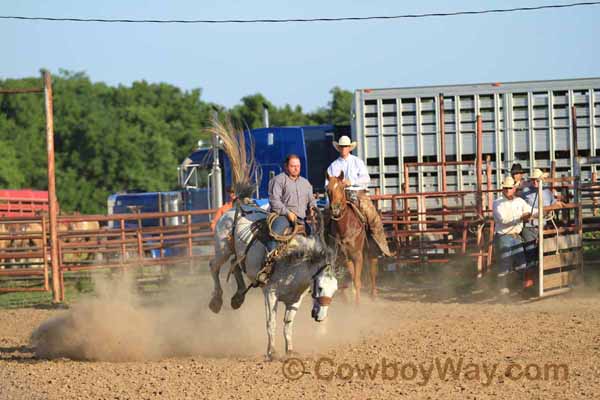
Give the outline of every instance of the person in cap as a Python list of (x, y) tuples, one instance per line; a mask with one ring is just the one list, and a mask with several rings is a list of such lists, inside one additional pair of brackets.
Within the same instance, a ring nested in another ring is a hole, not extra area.
[(499, 259), (497, 271), (499, 287), (502, 294), (506, 294), (510, 291), (508, 288), (508, 275), (513, 271), (523, 271), (526, 266), (526, 261), (521, 234), (523, 227), (523, 222), (527, 221), (535, 214), (537, 214), (537, 210), (531, 208), (522, 198), (515, 196), (516, 184), (514, 180), (511, 176), (507, 176), (502, 183), (502, 196), (495, 200), (493, 204), (493, 213), (495, 225), (495, 241), (498, 251)]
[(389, 249), (382, 222), (378, 212), (371, 200), (369, 196), (368, 185), (370, 181), (370, 177), (365, 164), (361, 159), (351, 154), (358, 144), (347, 136), (342, 136), (338, 142), (333, 141), (333, 145), (340, 155), (340, 156), (330, 164), (327, 170), (327, 175), (338, 177), (343, 171), (345, 189), (349, 195), (349, 199), (355, 203), (366, 219), (373, 239), (377, 244), (382, 255), (389, 257), (394, 255)]
[[(532, 208), (538, 208), (538, 186), (549, 176), (540, 169), (535, 168), (528, 181), (528, 183), (523, 189), (520, 195)], [(544, 207), (552, 206), (557, 203), (557, 202), (553, 193), (550, 189), (546, 188), (542, 190), (542, 203)], [(558, 204), (562, 206), (562, 203)]]
[(523, 166), (519, 163), (514, 163), (511, 167), (510, 174), (514, 181), (515, 181), (516, 195), (520, 195), (520, 191), (524, 188), (525, 184), (525, 182), (523, 178), (523, 176), (525, 172), (522, 167)]
[[(521, 234), (525, 244), (525, 251), (528, 268), (534, 268), (537, 266), (538, 256), (538, 247), (537, 243), (538, 237), (538, 219), (534, 218), (524, 224)], [(547, 178), (548, 174), (539, 169), (535, 169), (530, 177), (529, 182), (523, 189), (520, 195), (528, 205), (530, 211), (539, 208), (538, 189), (539, 185), (543, 185), (543, 180)], [(546, 211), (554, 207), (562, 207), (563, 203), (556, 200), (553, 193), (550, 189), (546, 188), (542, 192), (542, 205)]]
[(211, 231), (214, 232), (216, 225), (218, 221), (225, 212), (232, 208), (233, 203), (236, 199), (235, 192), (232, 187), (227, 187), (226, 190), (229, 196), (229, 200), (224, 204), (216, 211), (214, 216), (210, 223)]

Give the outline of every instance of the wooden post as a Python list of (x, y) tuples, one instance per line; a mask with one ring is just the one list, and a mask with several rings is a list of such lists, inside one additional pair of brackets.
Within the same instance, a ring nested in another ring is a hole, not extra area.
[(62, 299), (61, 289), (58, 254), (58, 241), (57, 218), (58, 212), (55, 179), (54, 137), (53, 116), (53, 97), (51, 76), (48, 71), (43, 71), (45, 105), (46, 127), (47, 161), (48, 195), (49, 203), (50, 237), (53, 302), (58, 304)]

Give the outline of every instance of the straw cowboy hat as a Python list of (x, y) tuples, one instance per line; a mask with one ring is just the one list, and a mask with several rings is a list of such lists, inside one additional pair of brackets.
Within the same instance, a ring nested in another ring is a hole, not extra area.
[(532, 179), (544, 179), (548, 177), (548, 174), (541, 171), (543, 170), (540, 169), (535, 169), (533, 172), (533, 174), (531, 176)]
[(512, 176), (506, 176), (503, 181), (502, 184), (502, 188), (505, 189), (511, 189), (515, 187), (515, 182)]
[(338, 152), (340, 151), (340, 147), (350, 147), (351, 152), (357, 145), (357, 142), (353, 141), (347, 136), (341, 136), (338, 142), (333, 141), (333, 145)]

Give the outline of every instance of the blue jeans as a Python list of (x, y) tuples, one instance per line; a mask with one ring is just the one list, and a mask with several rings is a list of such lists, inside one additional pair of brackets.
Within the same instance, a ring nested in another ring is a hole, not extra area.
[(537, 244), (538, 236), (538, 226), (524, 226), (521, 235), (523, 239), (525, 248), (525, 255), (527, 263), (527, 268), (536, 268), (538, 261), (538, 242)]
[[(273, 232), (280, 235), (284, 234), (286, 229), (290, 226), (290, 222), (286, 216), (279, 216), (272, 222), (271, 228)], [(266, 245), (268, 251), (270, 252), (276, 248), (278, 243), (276, 240), (270, 240)]]
[(526, 266), (526, 261), (525, 254), (521, 237), (517, 235), (504, 235), (496, 234), (495, 239), (499, 258), (497, 272), (498, 270), (498, 277), (505, 276), (510, 272), (514, 270), (523, 270)]
[[(282, 235), (284, 234), (287, 228), (291, 228), (291, 224), (286, 216), (278, 216), (273, 222), (271, 226), (272, 231), (277, 234)], [(266, 245), (267, 251), (270, 252), (276, 248), (279, 242), (275, 240), (270, 240)], [(304, 225), (308, 236), (311, 231), (310, 226), (302, 219), (298, 218), (296, 223)]]

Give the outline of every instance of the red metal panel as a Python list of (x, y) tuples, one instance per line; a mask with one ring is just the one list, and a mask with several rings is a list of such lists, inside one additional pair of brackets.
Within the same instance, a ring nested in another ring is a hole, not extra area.
[(16, 190), (12, 189), (2, 189), (0, 192), (0, 217), (10, 217), (35, 215), (39, 211), (48, 211), (48, 193), (49, 192), (29, 189), (20, 189)]

